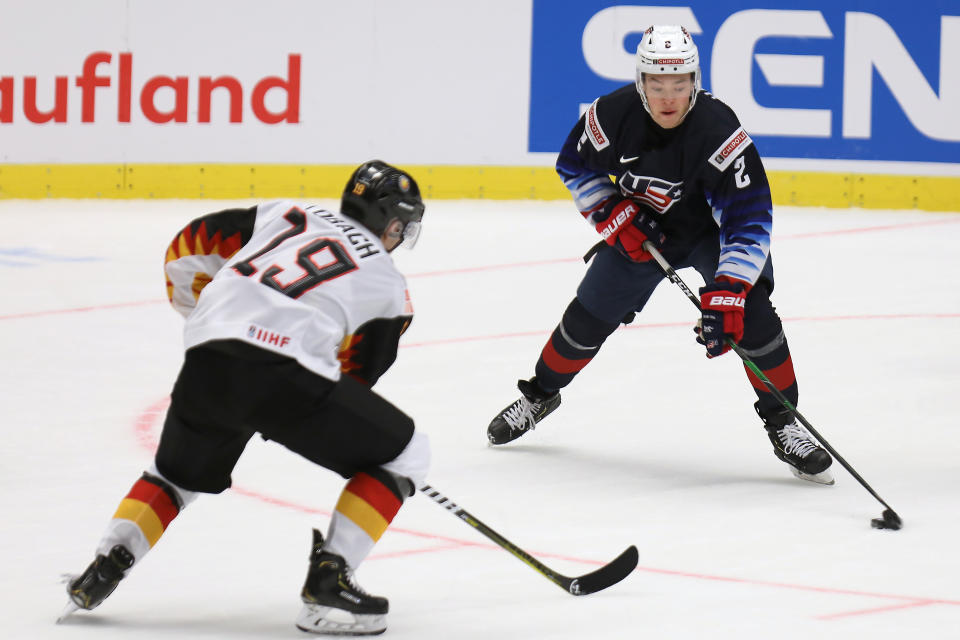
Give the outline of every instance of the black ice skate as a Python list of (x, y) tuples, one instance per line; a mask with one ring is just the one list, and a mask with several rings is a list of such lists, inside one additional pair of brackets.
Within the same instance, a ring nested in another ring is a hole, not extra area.
[(504, 444), (518, 438), (528, 431), (534, 429), (537, 423), (555, 410), (560, 404), (560, 393), (546, 394), (536, 385), (536, 377), (529, 380), (518, 380), (518, 389), (523, 393), (521, 397), (502, 411), (488, 426), (487, 433), (490, 443), (496, 445)]
[(386, 615), (388, 611), (388, 599), (381, 597), (371, 596), (355, 583), (353, 573), (343, 557), (323, 550), (323, 536), (318, 530), (313, 529), (313, 543), (308, 574), (301, 593), (303, 607), (297, 619), (296, 625), (301, 631), (331, 635), (373, 635), (383, 633), (386, 628)]
[(100, 553), (81, 575), (68, 580), (67, 592), (71, 600), (58, 622), (77, 609), (92, 610), (101, 604), (115, 589), (127, 570), (134, 564), (134, 556), (127, 548), (121, 545), (115, 545), (106, 556)]
[(798, 478), (821, 484), (830, 485), (834, 484), (834, 479), (829, 469), (832, 464), (832, 459), (828, 452), (817, 444), (807, 430), (795, 420), (789, 410), (783, 409), (765, 414), (755, 405), (758, 414), (764, 421), (768, 436), (774, 447), (774, 454), (789, 466), (792, 473)]

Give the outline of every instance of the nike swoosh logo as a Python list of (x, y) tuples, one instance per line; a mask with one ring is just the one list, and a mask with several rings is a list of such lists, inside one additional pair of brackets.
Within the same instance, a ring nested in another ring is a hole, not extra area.
[(621, 155), (620, 159), (620, 163), (625, 164), (633, 161), (639, 158), (639, 156), (635, 156), (631, 157), (628, 158)]

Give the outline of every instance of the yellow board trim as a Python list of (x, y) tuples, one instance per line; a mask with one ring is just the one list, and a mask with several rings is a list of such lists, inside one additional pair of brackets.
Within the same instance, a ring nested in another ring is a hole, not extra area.
[(895, 209), (916, 209), (930, 211), (960, 211), (960, 176), (923, 176), (841, 173), (770, 171), (768, 175), (775, 205), (812, 206), (836, 208)]
[[(90, 164), (86, 165), (0, 164), (0, 199), (85, 198), (119, 198), (142, 199), (160, 198), (219, 199), (325, 198), (338, 199), (354, 165), (311, 165), (183, 164)], [(923, 176), (795, 171), (769, 171), (768, 175), (775, 205), (845, 208), (917, 209), (931, 211), (960, 211), (960, 176)], [(416, 178), (426, 199), (567, 200), (571, 197), (552, 167), (402, 165)]]
[(115, 519), (125, 519), (134, 522), (141, 530), (152, 548), (164, 532), (163, 526), (159, 518), (149, 505), (139, 500), (125, 498), (120, 504), (113, 517)]
[(388, 521), (370, 504), (349, 491), (344, 491), (341, 495), (336, 506), (336, 510), (360, 527), (375, 542), (379, 540), (389, 525)]

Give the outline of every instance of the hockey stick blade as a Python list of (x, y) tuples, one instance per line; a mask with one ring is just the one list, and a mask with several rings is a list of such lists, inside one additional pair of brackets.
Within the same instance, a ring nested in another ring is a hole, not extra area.
[[(890, 506), (830, 444), (796, 408), (770, 380), (750, 358), (746, 352), (733, 340), (726, 338), (725, 342), (741, 359), (745, 365), (784, 408), (814, 436), (819, 442), (864, 489), (886, 508), (880, 519), (874, 519), (870, 522), (874, 528), (886, 528), (898, 531), (902, 526), (902, 519)], [(701, 302), (662, 255), (648, 240), (641, 246), (651, 254), (660, 267), (667, 279), (676, 284), (696, 308), (702, 312)]]
[(611, 562), (590, 573), (581, 576), (571, 577), (559, 574), (508, 540), (429, 485), (424, 485), (419, 490), (435, 502), (485, 536), (563, 589), (574, 596), (588, 595), (605, 589), (621, 581), (635, 569), (638, 563), (638, 549), (632, 545)]
[(612, 561), (592, 572), (576, 578), (570, 578), (565, 576), (557, 575), (560, 580), (559, 584), (570, 593), (575, 596), (591, 594), (607, 588), (621, 581), (634, 571), (638, 564), (638, 551), (636, 546), (631, 545)]

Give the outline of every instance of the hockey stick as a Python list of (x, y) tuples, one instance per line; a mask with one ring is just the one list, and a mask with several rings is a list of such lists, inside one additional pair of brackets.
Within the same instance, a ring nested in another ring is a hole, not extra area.
[[(752, 361), (742, 348), (731, 339), (726, 338), (726, 344), (740, 357), (744, 364), (763, 384), (770, 393), (802, 424), (806, 427), (823, 446), (867, 491), (886, 508), (880, 519), (872, 519), (871, 524), (876, 528), (900, 529), (902, 525), (901, 518), (820, 434)], [(657, 249), (647, 240), (642, 247), (651, 254), (669, 280), (678, 286), (698, 310), (702, 312), (700, 300), (689, 288)]]
[(570, 577), (559, 574), (540, 562), (463, 509), (429, 485), (424, 485), (419, 490), (448, 511), (521, 560), (567, 592), (575, 596), (587, 595), (607, 588), (621, 581), (635, 569), (638, 563), (638, 552), (636, 547), (632, 545), (611, 562), (590, 573), (576, 577)]

